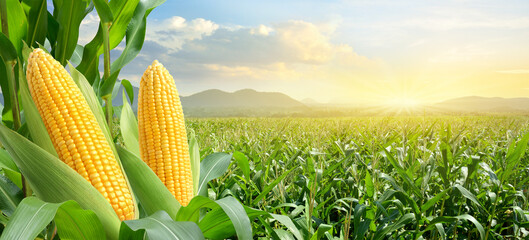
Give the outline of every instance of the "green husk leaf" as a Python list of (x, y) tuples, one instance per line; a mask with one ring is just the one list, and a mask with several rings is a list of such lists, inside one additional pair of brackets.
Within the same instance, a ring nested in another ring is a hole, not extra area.
[(136, 196), (148, 215), (150, 215), (162, 210), (168, 213), (173, 218), (175, 217), (181, 206), (175, 198), (165, 186), (154, 172), (144, 162), (131, 152), (119, 146), (117, 147), (118, 151), (122, 160), (123, 167), (125, 171), (130, 177), (130, 184)]
[(61, 203), (47, 203), (35, 197), (29, 197), (24, 199), (14, 213), (12, 218), (6, 227), (0, 239), (34, 239), (54, 218), (56, 224), (59, 236), (63, 239), (106, 239), (102, 224), (94, 213), (89, 210), (84, 210), (74, 201), (68, 201)]
[(188, 239), (192, 240), (197, 239), (205, 239), (200, 229), (195, 222), (179, 222), (173, 221), (169, 215), (166, 212), (160, 211), (148, 217), (142, 219), (126, 221), (124, 223), (128, 225), (128, 227), (134, 231), (136, 231), (144, 229), (148, 238), (153, 240), (158, 239)]
[(102, 240), (106, 239), (103, 226), (97, 216), (93, 211), (83, 209), (74, 201), (68, 201), (63, 203), (58, 209), (54, 219), (57, 227), (58, 235), (63, 239), (98, 239)]
[(69, 200), (74, 200), (80, 204), (83, 208), (93, 210), (103, 224), (106, 234), (109, 239), (117, 239), (117, 235), (119, 231), (119, 220), (111, 206), (103, 196), (87, 181), (83, 177), (57, 158), (20, 135), (4, 126), (0, 124), (0, 140), (8, 151), (33, 190), (37, 197), (47, 202), (56, 203), (63, 202)]
[(140, 155), (140, 148), (138, 138), (139, 140), (138, 133), (138, 124), (136, 118), (132, 109), (130, 105), (127, 100), (127, 98), (123, 90), (123, 105), (121, 113), (120, 128), (124, 143), (127, 149), (139, 157)]
[(198, 143), (196, 139), (195, 134), (193, 130), (191, 130), (188, 137), (189, 139), (189, 152), (190, 156), (191, 166), (193, 185), (193, 194), (195, 197), (198, 193), (198, 189), (200, 178), (200, 153)]
[(7, 225), (0, 238), (3, 240), (16, 240), (35, 239), (40, 232), (51, 222), (55, 215), (57, 210), (61, 204), (46, 203), (35, 197), (28, 197), (23, 200), (18, 207)]
[(23, 198), (23, 194), (20, 188), (19, 188), (11, 181), (6, 177), (0, 174), (0, 211), (8, 217), (12, 215), (15, 210), (17, 206)]

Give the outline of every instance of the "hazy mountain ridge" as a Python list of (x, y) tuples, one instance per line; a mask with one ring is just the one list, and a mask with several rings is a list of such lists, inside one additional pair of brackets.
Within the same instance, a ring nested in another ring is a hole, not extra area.
[(510, 112), (529, 111), (529, 98), (511, 98), (491, 97), (470, 96), (458, 98), (450, 99), (433, 105), (434, 107), (448, 110), (457, 111), (486, 112)]
[(285, 94), (277, 92), (261, 92), (251, 89), (243, 89), (231, 93), (216, 89), (211, 89), (185, 97), (181, 97), (181, 99), (183, 106), (188, 108), (192, 107), (231, 108), (243, 107), (244, 108), (255, 108), (266, 107), (281, 108), (304, 107), (304, 104), (292, 98)]
[[(395, 111), (382, 111), (368, 106), (350, 107), (333, 104), (320, 103), (312, 99), (296, 100), (283, 93), (277, 92), (261, 92), (251, 89), (244, 89), (233, 92), (228, 92), (216, 89), (211, 89), (186, 96), (181, 96), (182, 104), (187, 117), (205, 117), (270, 116), (304, 116), (308, 117), (319, 116), (345, 116), (390, 114)], [(433, 104), (420, 107), (420, 109), (410, 111), (411, 115), (418, 114), (453, 114), (461, 113), (465, 114), (482, 113), (529, 113), (529, 98), (511, 98), (468, 96), (466, 97), (456, 98)], [(114, 107), (123, 105), (122, 86), (113, 100)], [(132, 108), (137, 111), (139, 88), (133, 87), (135, 97)], [(0, 92), (0, 101), (3, 105), (3, 96)]]

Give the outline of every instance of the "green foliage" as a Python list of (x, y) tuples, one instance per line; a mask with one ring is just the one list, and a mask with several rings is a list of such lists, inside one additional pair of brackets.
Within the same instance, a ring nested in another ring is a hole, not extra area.
[(528, 236), (529, 196), (529, 177), (527, 148), (529, 121), (527, 117), (505, 116), (447, 117), (369, 117), (330, 119), (262, 119), (244, 118), (222, 119), (188, 119), (187, 126), (196, 133), (197, 141), (201, 143), (201, 154), (206, 155), (213, 152), (233, 152), (235, 160), (226, 174), (210, 183), (209, 197), (218, 198), (231, 195), (248, 207), (291, 219), (293, 224), (275, 222), (264, 213), (255, 218), (249, 213), (253, 226), (254, 237), (293, 239), (293, 227), (306, 239), (469, 239), (524, 238)]

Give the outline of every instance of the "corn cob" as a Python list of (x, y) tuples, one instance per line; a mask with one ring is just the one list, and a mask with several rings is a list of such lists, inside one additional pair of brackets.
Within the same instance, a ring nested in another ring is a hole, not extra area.
[(110, 203), (116, 213), (121, 220), (131, 220), (134, 216), (134, 209), (133, 200), (125, 178), (105, 136), (83, 95), (71, 77), (61, 64), (51, 56), (40, 49), (35, 49), (30, 55), (27, 68), (27, 79), (31, 95), (42, 118), (51, 139), (60, 159), (76, 171), (96, 188)]
[(141, 78), (140, 87), (138, 109), (138, 120), (140, 151), (141, 157), (157, 175), (183, 207), (187, 205), (193, 196), (193, 188), (190, 159), (185, 126), (183, 112), (177, 89), (173, 78), (161, 63), (155, 60), (146, 70)]

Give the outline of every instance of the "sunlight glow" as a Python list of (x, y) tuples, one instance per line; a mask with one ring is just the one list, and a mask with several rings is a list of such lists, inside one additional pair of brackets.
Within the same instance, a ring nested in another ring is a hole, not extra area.
[(387, 100), (386, 105), (388, 105), (393, 107), (402, 108), (414, 108), (421, 104), (420, 103), (418, 100), (410, 98), (403, 97), (399, 97), (397, 98), (392, 98)]

